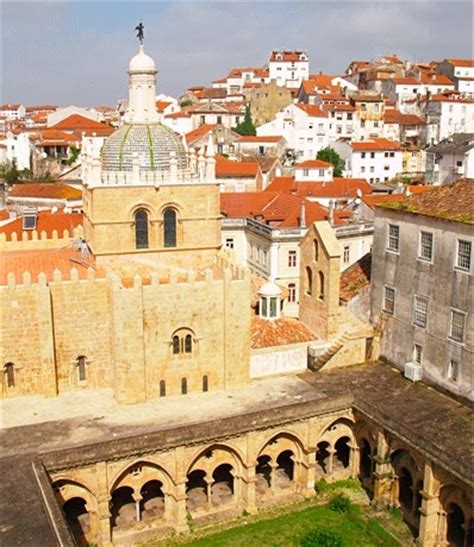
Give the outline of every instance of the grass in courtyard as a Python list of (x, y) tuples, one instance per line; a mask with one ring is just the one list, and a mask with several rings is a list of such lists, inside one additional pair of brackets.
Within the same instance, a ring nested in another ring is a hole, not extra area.
[(195, 547), (245, 547), (257, 545), (262, 546), (276, 547), (299, 546), (304, 537), (310, 532), (316, 529), (320, 529), (335, 532), (341, 537), (343, 545), (349, 547), (355, 546), (374, 547), (397, 547), (401, 545), (390, 535), (376, 519), (364, 520), (360, 512), (354, 509), (347, 513), (340, 513), (332, 510), (325, 506), (314, 506), (301, 511), (296, 511), (274, 519), (251, 523), (226, 530), (219, 533), (190, 541), (187, 545)]

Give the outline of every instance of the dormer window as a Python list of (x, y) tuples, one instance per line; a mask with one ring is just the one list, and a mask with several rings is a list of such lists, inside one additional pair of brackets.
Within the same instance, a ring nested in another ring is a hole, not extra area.
[(259, 293), (260, 298), (259, 305), (259, 314), (262, 318), (271, 320), (278, 319), (280, 315), (280, 311), (281, 289), (274, 282), (267, 282), (260, 288)]
[(37, 213), (35, 212), (25, 212), (23, 216), (23, 220), (22, 227), (23, 231), (31, 231), (36, 229), (37, 223)]

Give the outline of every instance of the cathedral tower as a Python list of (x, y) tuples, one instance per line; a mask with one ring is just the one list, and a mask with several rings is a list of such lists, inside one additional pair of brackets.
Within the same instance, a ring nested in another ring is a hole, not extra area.
[(84, 229), (85, 237), (100, 267), (119, 262), (126, 263), (131, 258), (156, 261), (165, 266), (171, 265), (180, 268), (193, 268), (208, 264), (221, 245), (220, 226), (219, 187), (215, 179), (214, 148), (211, 141), (207, 148), (207, 157), (188, 151), (183, 138), (159, 123), (155, 102), (156, 88), (155, 79), (157, 72), (153, 59), (145, 54), (144, 47), (140, 45), (138, 54), (131, 59), (129, 66), (129, 103), (124, 125), (111, 135), (105, 142), (99, 157), (83, 157), (84, 201)]

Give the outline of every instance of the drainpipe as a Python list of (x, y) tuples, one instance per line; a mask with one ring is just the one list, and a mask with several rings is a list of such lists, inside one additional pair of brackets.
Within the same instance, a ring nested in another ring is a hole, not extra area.
[(305, 202), (304, 198), (301, 202), (300, 209), (300, 228), (306, 228), (306, 222), (305, 215), (306, 217), (305, 208)]

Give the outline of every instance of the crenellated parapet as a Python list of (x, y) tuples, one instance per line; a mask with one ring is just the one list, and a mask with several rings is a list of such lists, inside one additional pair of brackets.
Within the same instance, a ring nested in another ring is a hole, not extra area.
[(33, 230), (30, 231), (14, 232), (9, 235), (0, 232), (0, 251), (40, 250), (43, 249), (53, 249), (63, 247), (75, 239), (83, 238), (83, 231), (82, 224), (71, 229), (66, 229), (59, 231), (55, 229), (50, 232)]

